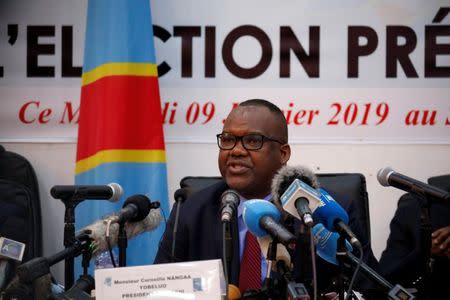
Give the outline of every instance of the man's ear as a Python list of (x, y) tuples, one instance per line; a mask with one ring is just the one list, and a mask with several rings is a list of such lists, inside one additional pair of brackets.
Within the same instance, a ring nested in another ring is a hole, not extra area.
[(280, 146), (281, 160), (282, 165), (285, 165), (288, 161), (290, 159), (291, 153), (291, 149), (289, 144), (284, 144)]

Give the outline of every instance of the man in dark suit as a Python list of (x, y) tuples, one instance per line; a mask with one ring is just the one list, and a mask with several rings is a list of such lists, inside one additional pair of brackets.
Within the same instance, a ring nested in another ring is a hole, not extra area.
[[(160, 263), (201, 260), (222, 258), (222, 226), (220, 218), (220, 199), (223, 192), (230, 188), (238, 192), (241, 198), (241, 204), (238, 209), (238, 219), (232, 223), (233, 251), (231, 266), (229, 273), (229, 283), (239, 286), (240, 265), (245, 246), (244, 237), (247, 230), (241, 216), (242, 210), (241, 205), (246, 199), (271, 199), (271, 186), (272, 180), (277, 171), (289, 160), (291, 151), (288, 141), (288, 132), (286, 120), (280, 109), (273, 104), (264, 100), (254, 99), (243, 102), (230, 113), (225, 122), (222, 133), (218, 135), (219, 156), (218, 161), (220, 171), (224, 180), (194, 194), (185, 201), (180, 210), (177, 236), (173, 238), (173, 230), (176, 212), (172, 211), (154, 263)], [(364, 239), (365, 253), (375, 261), (368, 241)], [(172, 242), (176, 238), (176, 247), (174, 257), (172, 257)], [(299, 255), (298, 249), (294, 255), (294, 268), (296, 268), (296, 259)], [(264, 260), (261, 260), (261, 275), (264, 276)], [(358, 224), (354, 223), (352, 229), (358, 230)], [(350, 220), (356, 220), (352, 215), (350, 211)]]
[[(277, 170), (287, 163), (290, 157), (290, 147), (288, 143), (288, 136), (286, 120), (278, 107), (267, 101), (261, 100), (250, 100), (242, 103), (230, 113), (225, 122), (222, 133), (218, 135), (219, 155), (218, 161), (220, 171), (224, 181), (207, 188), (189, 197), (180, 210), (178, 230), (176, 241), (175, 258), (171, 257), (172, 232), (174, 223), (174, 211), (171, 215), (158, 252), (155, 261), (157, 263), (176, 261), (189, 261), (222, 258), (222, 225), (220, 219), (220, 198), (222, 193), (229, 188), (236, 190), (243, 199), (261, 199), (270, 197), (272, 179)], [(230, 282), (238, 286), (239, 276), (240, 252), (239, 239), (235, 238), (233, 242), (234, 250), (230, 273)], [(232, 227), (232, 237), (238, 237), (238, 222), (233, 222)]]
[[(390, 225), (390, 233), (386, 248), (382, 254), (380, 261), (380, 269), (386, 278), (393, 283), (398, 283), (405, 287), (412, 287), (419, 290), (420, 299), (444, 299), (449, 297), (450, 291), (450, 203), (441, 203), (430, 199), (430, 207), (429, 214), (431, 229), (431, 245), (425, 245), (426, 240), (421, 236), (420, 225), (420, 218), (422, 206), (426, 204), (425, 199), (409, 193), (402, 196), (399, 200), (397, 209)], [(423, 247), (429, 247), (432, 266), (429, 284), (425, 286), (425, 262), (426, 252)], [(446, 185), (438, 185), (436, 181), (430, 178), (429, 183), (449, 191), (450, 177), (448, 175)]]

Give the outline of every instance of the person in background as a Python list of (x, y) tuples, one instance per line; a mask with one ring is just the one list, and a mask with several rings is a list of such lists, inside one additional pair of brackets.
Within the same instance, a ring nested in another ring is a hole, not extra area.
[[(450, 270), (450, 203), (444, 203), (430, 199), (430, 205), (429, 214), (431, 226), (431, 243), (430, 247), (431, 261), (431, 269), (430, 284), (425, 287), (425, 264), (423, 260), (426, 254), (423, 248), (423, 242), (420, 232), (421, 223), (420, 218), (422, 205), (426, 204), (424, 199), (408, 192), (399, 199), (397, 209), (390, 225), (390, 233), (386, 247), (380, 259), (380, 269), (385, 277), (391, 282), (400, 284), (406, 288), (414, 288), (418, 290), (420, 298), (428, 297), (428, 299), (443, 299), (449, 296)], [(429, 179), (429, 183), (450, 191), (450, 176), (438, 176)], [(446, 182), (442, 180), (446, 177)]]

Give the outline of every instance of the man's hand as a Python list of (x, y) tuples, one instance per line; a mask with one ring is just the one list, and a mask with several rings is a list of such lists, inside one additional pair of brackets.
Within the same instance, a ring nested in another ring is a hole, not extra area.
[(432, 233), (432, 246), (431, 251), (432, 255), (445, 256), (449, 259), (450, 259), (450, 226), (449, 226), (438, 229)]

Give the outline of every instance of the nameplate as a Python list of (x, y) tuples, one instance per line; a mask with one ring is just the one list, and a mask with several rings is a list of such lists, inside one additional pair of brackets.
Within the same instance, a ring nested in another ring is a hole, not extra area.
[(164, 264), (142, 266), (100, 269), (95, 270), (95, 291), (96, 299), (193, 299), (221, 299), (221, 294), (225, 295), (225, 284), (221, 260), (207, 260), (201, 261)]

